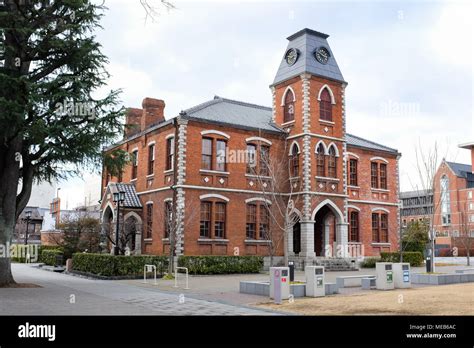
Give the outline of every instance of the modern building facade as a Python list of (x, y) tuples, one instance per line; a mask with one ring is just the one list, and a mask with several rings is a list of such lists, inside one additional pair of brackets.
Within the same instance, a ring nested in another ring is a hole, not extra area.
[[(327, 41), (328, 35), (305, 28), (291, 36), (274, 81), (271, 85), (272, 108), (219, 97), (183, 111), (175, 118), (166, 120), (164, 116), (165, 103), (161, 100), (144, 98), (141, 109), (128, 109), (127, 128), (123, 140), (105, 150), (110, 154), (119, 149), (131, 154), (131, 164), (117, 177), (110, 176), (106, 168), (103, 172), (101, 210), (103, 224), (111, 233), (116, 227), (118, 209), (112, 195), (123, 190), (126, 199), (121, 203), (119, 223), (132, 227), (134, 238), (130, 245), (136, 253), (165, 254), (169, 252), (170, 225), (166, 220), (177, 219), (176, 240), (176, 255), (268, 255), (270, 242), (285, 239), (287, 243), (278, 243), (277, 255), (283, 255), (286, 244), (289, 257), (311, 260), (320, 257), (347, 255), (347, 249), (354, 257), (354, 249), (363, 256), (377, 255), (382, 251), (398, 250), (399, 211), (398, 150), (346, 133), (345, 89), (347, 84), (342, 75)], [(279, 194), (292, 199), (298, 223), (283, 233), (275, 220), (265, 194), (273, 184), (266, 158), (283, 159), (286, 187)]]
[(400, 197), (401, 207), (400, 207), (402, 223), (402, 227), (406, 227), (410, 222), (419, 221), (429, 221), (433, 215), (433, 194), (432, 190), (416, 190), (414, 191), (406, 191), (400, 193)]

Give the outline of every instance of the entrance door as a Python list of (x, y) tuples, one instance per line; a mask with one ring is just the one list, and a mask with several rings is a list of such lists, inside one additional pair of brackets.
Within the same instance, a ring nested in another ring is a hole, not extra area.
[(301, 231), (300, 224), (298, 221), (293, 227), (293, 250), (295, 254), (299, 254), (301, 251)]

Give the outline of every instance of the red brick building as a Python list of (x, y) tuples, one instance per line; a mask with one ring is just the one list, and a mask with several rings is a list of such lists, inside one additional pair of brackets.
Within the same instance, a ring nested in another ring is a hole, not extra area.
[(460, 148), (471, 149), (472, 161), (471, 165), (450, 162), (443, 160), (436, 174), (435, 179), (434, 206), (435, 211), (433, 227), (436, 233), (436, 243), (438, 247), (451, 248), (454, 244), (456, 237), (464, 236), (468, 233), (474, 238), (474, 143), (461, 144)]
[[(111, 177), (104, 169), (103, 178), (102, 220), (112, 228), (116, 220), (116, 206), (112, 199), (114, 191), (126, 191), (126, 197), (119, 221), (134, 221), (132, 249), (145, 254), (161, 254), (169, 252), (169, 228), (165, 221), (173, 212), (173, 203), (182, 210), (175, 214), (178, 221), (176, 255), (269, 255), (269, 242), (262, 232), (277, 228), (266, 207), (263, 191), (267, 174), (260, 156), (283, 158), (288, 166), (286, 182), (293, 184), (296, 206), (293, 212), (298, 215), (299, 222), (285, 234), (289, 257), (309, 260), (323, 256), (337, 256), (335, 250), (347, 250), (347, 246), (356, 247), (364, 256), (377, 255), (381, 251), (395, 251), (398, 247), (399, 214), (398, 207), (398, 151), (346, 133), (345, 89), (347, 84), (342, 75), (327, 41), (328, 35), (305, 28), (289, 37), (289, 44), (271, 87), (272, 107), (265, 107), (219, 97), (181, 112), (179, 116), (166, 120), (164, 116), (165, 101), (144, 98), (141, 109), (129, 109), (127, 123), (136, 126), (128, 129), (122, 141), (105, 150), (111, 152), (120, 148), (131, 154), (132, 163), (119, 178)], [(233, 155), (240, 152), (251, 153), (257, 170), (250, 171), (248, 161), (231, 159)], [(282, 243), (277, 250), (277, 255), (284, 255)]]

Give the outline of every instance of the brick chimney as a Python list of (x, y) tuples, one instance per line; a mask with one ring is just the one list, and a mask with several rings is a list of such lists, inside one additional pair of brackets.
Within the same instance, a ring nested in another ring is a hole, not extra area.
[(129, 108), (126, 112), (126, 126), (124, 132), (124, 137), (128, 137), (141, 131), (141, 120), (143, 112), (143, 110), (142, 109), (134, 108)]
[(151, 126), (165, 121), (164, 114), (165, 102), (162, 100), (150, 98), (145, 98), (142, 103), (142, 107), (143, 111), (141, 122), (141, 130), (145, 130)]
[(460, 144), (459, 147), (462, 148), (467, 149), (471, 151), (471, 172), (474, 173), (474, 142), (469, 142), (471, 143)]

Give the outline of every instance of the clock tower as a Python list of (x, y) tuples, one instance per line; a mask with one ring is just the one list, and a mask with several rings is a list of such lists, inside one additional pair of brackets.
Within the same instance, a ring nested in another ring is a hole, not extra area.
[[(299, 188), (298, 210), (301, 214), (298, 232), (301, 242), (299, 256), (309, 259), (319, 256), (328, 256), (328, 251), (323, 249), (329, 245), (344, 249), (347, 244), (347, 206), (346, 165), (344, 158), (346, 151), (344, 91), (347, 84), (344, 79), (328, 42), (328, 35), (309, 29), (303, 29), (287, 38), (289, 42), (284, 54), (275, 78), (271, 86), (273, 101), (273, 122), (288, 131), (288, 152), (292, 185)], [(324, 230), (329, 225), (334, 227), (335, 244), (328, 241), (328, 231)], [(296, 231), (288, 231), (290, 257), (296, 253), (291, 241)], [(330, 256), (336, 256), (336, 250), (330, 250)]]

